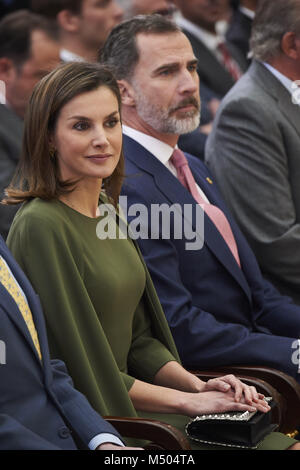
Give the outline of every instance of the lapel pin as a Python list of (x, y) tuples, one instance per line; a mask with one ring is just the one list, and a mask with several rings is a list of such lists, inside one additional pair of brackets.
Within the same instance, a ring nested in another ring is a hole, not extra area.
[(209, 184), (213, 184), (213, 182), (210, 177), (206, 177), (206, 179)]

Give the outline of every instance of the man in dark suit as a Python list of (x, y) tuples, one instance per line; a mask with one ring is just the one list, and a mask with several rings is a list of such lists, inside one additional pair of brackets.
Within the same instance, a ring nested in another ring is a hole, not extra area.
[[(117, 450), (126, 448), (116, 430), (93, 410), (84, 396), (73, 388), (71, 379), (66, 370), (64, 363), (58, 360), (50, 360), (45, 327), (41, 306), (37, 296), (29, 282), (13, 258), (0, 236), (0, 450), (69, 450), (82, 449)], [(18, 292), (20, 296), (24, 295), (32, 316), (32, 322), (24, 318), (11, 292), (12, 284)], [(33, 327), (36, 337), (30, 335)], [(9, 277), (9, 285), (5, 284)]]
[(228, 29), (226, 33), (226, 37), (227, 41), (234, 45), (238, 49), (240, 50), (246, 60), (250, 63), (250, 59), (248, 58), (249, 48), (249, 44), (251, 33), (252, 25), (255, 15), (255, 11), (258, 4), (258, 0), (241, 0), (239, 4), (234, 11), (233, 16)]
[[(11, 109), (7, 108), (4, 104), (0, 104), (0, 182), (1, 200), (4, 195), (4, 190), (9, 184), (12, 178), (18, 163), (21, 150), (21, 146), (23, 129), (23, 122)], [(0, 205), (0, 234), (6, 239), (12, 221), (18, 207), (8, 207)]]
[[(151, 274), (184, 365), (189, 368), (202, 368), (232, 364), (261, 364), (283, 370), (299, 380), (297, 354), (300, 335), (300, 308), (282, 296), (262, 277), (254, 256), (226, 207), (208, 170), (198, 159), (174, 150), (180, 134), (191, 130), (198, 125), (199, 103), (199, 81), (197, 73), (197, 62), (188, 39), (175, 25), (160, 17), (134, 18), (115, 28), (110, 35), (103, 50), (101, 60), (113, 69), (119, 82), (123, 102), (124, 144), (126, 163), (126, 179), (123, 190), (128, 206), (130, 229), (134, 231)], [(165, 213), (155, 220), (151, 213), (159, 206)], [(179, 219), (180, 235), (171, 222)], [(204, 217), (204, 233), (203, 235), (200, 212)], [(143, 215), (139, 218), (134, 217), (139, 209)], [(217, 228), (221, 219), (224, 228)], [(190, 234), (195, 235), (192, 245)]]
[[(41, 78), (59, 63), (59, 46), (56, 39), (56, 30), (45, 19), (26, 10), (20, 10), (4, 17), (0, 23), (0, 80), (2, 84), (0, 102), (0, 200), (4, 195), (4, 190), (10, 183), (19, 160), (23, 129), (23, 119), (28, 101), (34, 86)], [(18, 208), (0, 205), (0, 234), (6, 239), (13, 218)]]
[(199, 77), (202, 82), (218, 96), (223, 97), (229, 90), (247, 68), (247, 63), (240, 51), (224, 39), (224, 33), (218, 30), (218, 25), (222, 19), (225, 4), (227, 4), (229, 0), (174, 0), (174, 2), (179, 9), (181, 15), (177, 18), (177, 22), (189, 39), (193, 48), (195, 56), (199, 59), (198, 68)]
[(300, 168), (299, 156), (300, 136), (299, 124), (300, 120), (300, 53), (298, 45), (299, 28), (295, 30), (295, 24), (300, 23), (300, 2), (292, 0), (262, 1), (257, 11), (253, 26), (251, 42), (253, 54), (253, 62), (247, 72), (223, 100), (215, 120), (212, 132), (206, 145), (206, 160), (217, 181), (227, 203), (253, 250), (264, 274), (283, 294), (291, 296), (296, 304), (300, 304), (300, 188), (299, 184)]

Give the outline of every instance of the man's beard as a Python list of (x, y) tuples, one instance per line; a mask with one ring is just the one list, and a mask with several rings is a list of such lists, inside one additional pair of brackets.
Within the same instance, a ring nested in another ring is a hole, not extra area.
[[(145, 122), (158, 132), (164, 134), (171, 134), (180, 135), (189, 133), (199, 127), (200, 123), (200, 102), (194, 97), (185, 98), (175, 106), (169, 109), (166, 109), (156, 104), (151, 104), (142, 92), (135, 87), (136, 97), (136, 107), (137, 113), (143, 120)], [(195, 106), (194, 110), (186, 112), (182, 112), (182, 117), (178, 117), (180, 113), (180, 109), (191, 104)], [(177, 118), (174, 114), (177, 110)]]

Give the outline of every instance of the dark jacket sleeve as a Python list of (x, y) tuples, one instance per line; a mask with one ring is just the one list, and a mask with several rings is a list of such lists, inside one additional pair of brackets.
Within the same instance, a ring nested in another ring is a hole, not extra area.
[(0, 450), (60, 450), (59, 448), (35, 433), (30, 430), (23, 425), (14, 418), (5, 414), (0, 414)]
[(121, 440), (122, 439), (118, 432), (93, 409), (84, 395), (75, 389), (71, 378), (67, 372), (66, 368), (63, 362), (58, 360), (52, 360), (51, 362), (53, 375), (53, 390), (59, 402), (70, 425), (86, 445), (90, 442), (92, 438), (99, 434), (104, 433), (113, 434)]

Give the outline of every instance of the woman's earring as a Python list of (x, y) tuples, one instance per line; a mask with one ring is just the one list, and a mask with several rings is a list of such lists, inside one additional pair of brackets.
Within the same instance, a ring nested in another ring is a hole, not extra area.
[(53, 148), (50, 148), (49, 152), (51, 160), (52, 159), (54, 159), (56, 155), (56, 149), (52, 147)]

